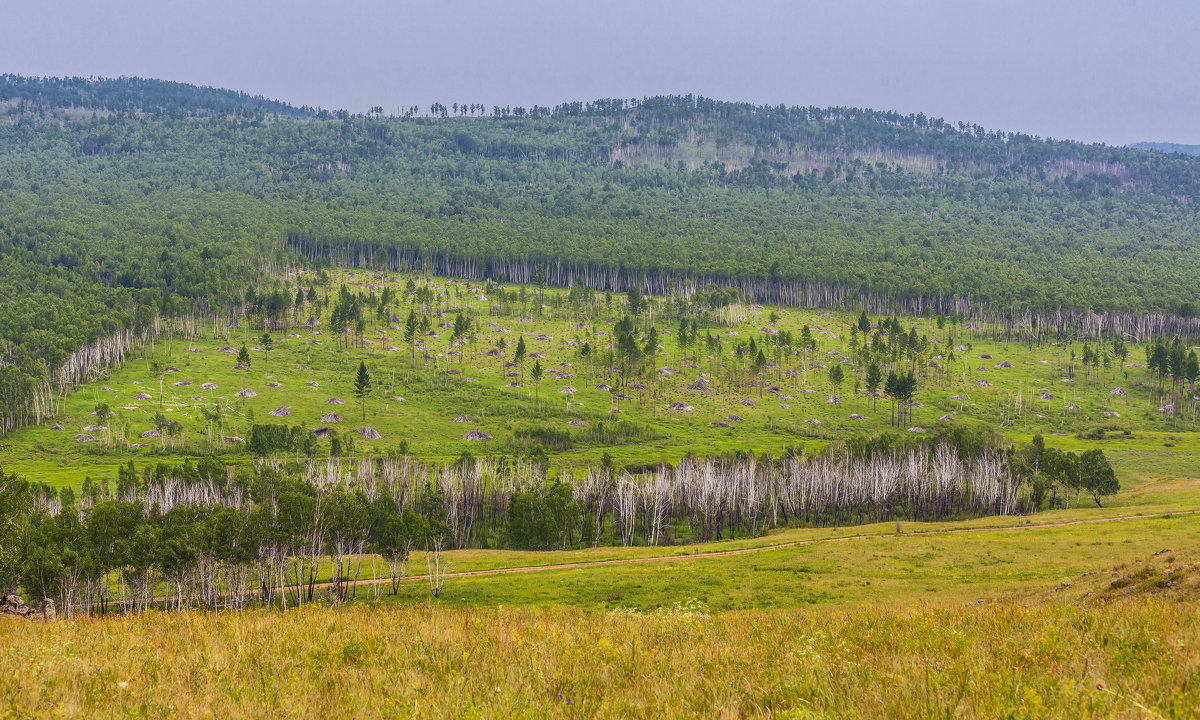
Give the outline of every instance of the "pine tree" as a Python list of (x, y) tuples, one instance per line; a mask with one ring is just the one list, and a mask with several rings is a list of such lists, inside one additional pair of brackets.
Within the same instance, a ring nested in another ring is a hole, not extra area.
[(364, 362), (361, 361), (354, 381), (354, 395), (362, 400), (363, 421), (365, 422), (365, 405), (366, 399), (371, 391), (371, 379)]

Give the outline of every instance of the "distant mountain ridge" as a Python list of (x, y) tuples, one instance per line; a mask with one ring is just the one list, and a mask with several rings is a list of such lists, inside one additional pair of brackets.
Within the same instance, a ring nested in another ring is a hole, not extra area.
[(1196, 156), (1200, 156), (1200, 144), (1185, 144), (1158, 142), (1140, 142), (1129, 145), (1128, 147), (1135, 149), (1168, 153), (1175, 153)]
[(78, 108), (116, 112), (138, 111), (171, 114), (206, 115), (252, 115), (260, 113), (298, 117), (314, 116), (317, 111), (308, 107), (297, 107), (288, 103), (238, 91), (164, 80), (129, 77), (114, 78), (54, 77), (28, 77), (12, 74), (0, 74), (0, 102), (23, 101), (32, 105), (57, 109)]

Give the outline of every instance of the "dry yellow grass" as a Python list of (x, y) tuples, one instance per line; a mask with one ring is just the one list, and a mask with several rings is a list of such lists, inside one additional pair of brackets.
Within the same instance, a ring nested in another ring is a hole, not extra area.
[(1194, 717), (1200, 700), (1200, 605), (1193, 601), (1131, 599), (1085, 606), (1060, 599), (1034, 603), (878, 611), (743, 611), (713, 614), (692, 605), (647, 615), (561, 609), (473, 609), (356, 607), (253, 611), (240, 614), (160, 613), (56, 623), (16, 620), (0, 623), (0, 664), (10, 670), (0, 681), (1, 717), (358, 717), (1011, 717)]

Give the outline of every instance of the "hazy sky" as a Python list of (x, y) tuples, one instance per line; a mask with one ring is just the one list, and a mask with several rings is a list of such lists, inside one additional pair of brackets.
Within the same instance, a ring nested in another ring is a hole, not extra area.
[(1047, 136), (1122, 144), (1142, 140), (1200, 143), (1200, 3), (1195, 0), (976, 1), (832, 0), (825, 2), (590, 1), (352, 0), (3, 0), (0, 72), (34, 75), (136, 75), (227, 87), (303, 104), (363, 111), (376, 104), (389, 110), (433, 101), (548, 106), (562, 101), (694, 92), (721, 99), (806, 105), (845, 105), (914, 112)]

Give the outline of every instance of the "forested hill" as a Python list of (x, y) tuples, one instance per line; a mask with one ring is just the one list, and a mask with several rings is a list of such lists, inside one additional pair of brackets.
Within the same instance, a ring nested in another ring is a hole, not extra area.
[(550, 283), (584, 282), (618, 290), (635, 281), (657, 295), (673, 287), (735, 286), (758, 300), (960, 312), (1109, 311), (1192, 315), (1200, 276), (1200, 158), (1044, 139), (924, 117), (850, 108), (768, 107), (679, 96), (521, 108), (455, 102), (405, 110), (400, 117), (298, 108), (234, 92), (152, 80), (28, 79), (5, 75), (0, 84), (0, 359), (1, 393), (16, 378), (42, 378), (79, 346), (161, 314), (253, 312), (265, 294), (247, 297), (246, 288), (269, 277), (265, 272), (299, 260), (407, 264), (460, 275), (527, 282), (540, 264)]

